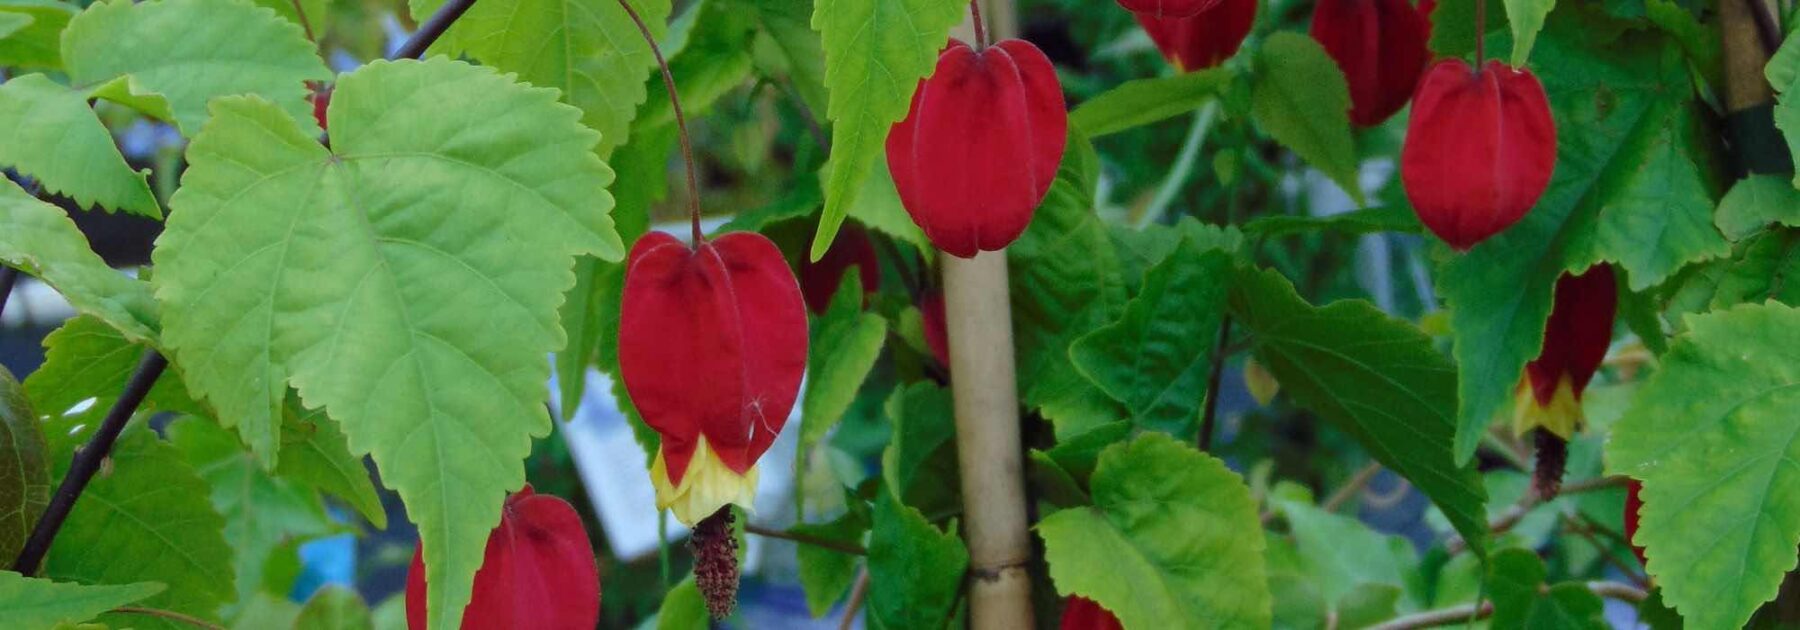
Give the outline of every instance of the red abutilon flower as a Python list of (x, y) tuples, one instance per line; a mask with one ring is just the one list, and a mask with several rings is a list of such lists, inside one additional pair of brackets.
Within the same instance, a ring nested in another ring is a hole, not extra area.
[(1094, 601), (1078, 596), (1074, 596), (1067, 599), (1060, 625), (1060, 630), (1122, 630), (1122, 625), (1115, 615)]
[(922, 293), (919, 298), (918, 305), (922, 316), (924, 341), (934, 357), (945, 367), (950, 366), (950, 360), (945, 299), (941, 289), (931, 288)]
[(1635, 556), (1640, 560), (1640, 564), (1647, 564), (1647, 560), (1642, 546), (1633, 541), (1639, 525), (1639, 513), (1643, 505), (1640, 495), (1641, 489), (1641, 482), (1632, 478), (1628, 483), (1628, 491), (1623, 518), (1626, 539), (1631, 545)]
[(1407, 0), (1319, 0), (1315, 6), (1310, 29), (1311, 36), (1320, 43), (1346, 76), (1351, 98), (1350, 120), (1357, 126), (1374, 126), (1386, 120), (1405, 105), (1429, 59), (1427, 44), (1429, 24), (1423, 14)]
[(1035, 46), (1020, 40), (1007, 40), (978, 51), (954, 38), (939, 56), (935, 72), (916, 89), (907, 117), (892, 127), (886, 142), (888, 162), (903, 206), (936, 247), (957, 257), (973, 257), (978, 251), (1003, 249), (1022, 233), (1054, 180), (1066, 143), (1067, 114), (1060, 84), (1050, 60)]
[(1197, 15), (1183, 18), (1159, 18), (1140, 12), (1135, 17), (1163, 55), (1178, 71), (1187, 72), (1202, 70), (1218, 65), (1233, 56), (1249, 33), (1255, 21), (1258, 0), (1223, 0), (1218, 4)]
[(1478, 73), (1460, 59), (1447, 59), (1432, 65), (1416, 88), (1401, 160), (1401, 177), (1408, 197), (1422, 223), (1454, 248), (1465, 250), (1516, 223), (1535, 204), (1548, 185), (1556, 159), (1556, 130), (1543, 87), (1529, 70), (1515, 69), (1490, 59)]
[[(500, 523), (489, 535), (482, 566), (475, 575), (471, 600), (464, 610), (462, 628), (470, 630), (537, 628), (548, 630), (589, 630), (597, 625), (600, 605), (599, 581), (594, 554), (580, 516), (566, 501), (551, 495), (537, 495), (529, 485), (506, 498)], [(421, 548), (417, 547), (408, 574), (405, 596), (407, 624), (411, 630), (426, 628), (426, 581)]]
[(1555, 285), (1551, 312), (1545, 327), (1544, 341), (1539, 355), (1525, 367), (1525, 375), (1517, 388), (1513, 428), (1518, 436), (1534, 433), (1538, 451), (1538, 464), (1534, 473), (1534, 484), (1542, 497), (1554, 496), (1560, 484), (1567, 443), (1584, 419), (1580, 401), (1583, 392), (1602, 363), (1610, 342), (1616, 310), (1617, 290), (1612, 265), (1601, 263), (1578, 275), (1563, 273)]
[(798, 278), (807, 307), (815, 313), (824, 314), (846, 271), (853, 267), (857, 269), (865, 296), (879, 289), (880, 273), (875, 249), (866, 230), (854, 224), (846, 223), (823, 256), (816, 262), (805, 256), (800, 258)]
[(757, 476), (755, 464), (779, 434), (796, 399), (807, 357), (807, 315), (798, 283), (777, 247), (761, 234), (736, 232), (690, 247), (666, 233), (653, 232), (638, 240), (629, 255), (621, 302), (619, 349), (620, 373), (628, 393), (645, 422), (662, 437), (651, 471), (659, 508), (671, 509), (679, 521), (691, 526), (729, 504), (751, 506)]
[(1219, 4), (1220, 0), (1116, 0), (1120, 6), (1139, 15), (1149, 15), (1157, 17), (1187, 17), (1195, 15)]
[(308, 92), (306, 98), (312, 106), (312, 112), (321, 130), (327, 130), (327, 111), (334, 87), (332, 84), (322, 81), (309, 80), (305, 82)]

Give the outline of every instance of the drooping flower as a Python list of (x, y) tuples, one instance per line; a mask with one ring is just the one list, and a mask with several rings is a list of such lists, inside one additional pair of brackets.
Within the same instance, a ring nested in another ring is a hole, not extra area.
[(1524, 377), (1518, 386), (1513, 423), (1514, 434), (1533, 437), (1538, 453), (1532, 482), (1540, 497), (1554, 497), (1558, 492), (1566, 463), (1567, 443), (1584, 420), (1580, 401), (1583, 392), (1602, 363), (1610, 342), (1617, 302), (1616, 285), (1612, 266), (1602, 263), (1579, 275), (1563, 274), (1555, 284), (1552, 309), (1546, 325), (1543, 346), (1537, 358), (1526, 365)]
[(1416, 88), (1401, 160), (1401, 175), (1406, 193), (1423, 225), (1456, 249), (1465, 250), (1513, 225), (1530, 210), (1547, 188), (1556, 160), (1556, 130), (1543, 87), (1529, 70), (1515, 69), (1490, 59), (1478, 73), (1459, 58), (1434, 63)]
[(806, 304), (814, 313), (823, 314), (840, 285), (844, 272), (853, 267), (857, 269), (865, 297), (879, 289), (881, 277), (875, 249), (866, 230), (852, 223), (845, 223), (825, 254), (816, 262), (807, 257), (802, 257), (799, 264), (798, 277)]
[(949, 346), (945, 299), (942, 290), (938, 288), (931, 288), (920, 295), (918, 306), (922, 314), (923, 334), (927, 347), (938, 361), (947, 368), (950, 364)]
[(1090, 599), (1074, 595), (1066, 601), (1060, 625), (1060, 630), (1122, 630), (1122, 624), (1114, 614)]
[(1055, 177), (1066, 144), (1067, 114), (1059, 80), (1050, 61), (1035, 45), (1019, 40), (1007, 40), (980, 50), (953, 39), (938, 58), (935, 72), (917, 87), (907, 117), (892, 127), (885, 143), (888, 162), (903, 206), (936, 247), (952, 255), (968, 258), (979, 252), (1004, 249), (1024, 231)]
[(1217, 5), (1221, 0), (1116, 0), (1120, 6), (1139, 15), (1150, 15), (1156, 17), (1190, 17)]
[(773, 443), (794, 404), (807, 358), (806, 310), (797, 280), (774, 244), (758, 233), (730, 233), (692, 248), (669, 235), (655, 231), (641, 238), (630, 252), (621, 303), (619, 351), (620, 372), (629, 396), (646, 423), (662, 437), (651, 471), (659, 508), (671, 509), (678, 520), (691, 526), (730, 504), (750, 507), (757, 479), (756, 462)]
[[(549, 495), (537, 495), (529, 485), (506, 498), (500, 524), (490, 533), (482, 566), (475, 574), (471, 599), (464, 611), (462, 628), (469, 630), (537, 628), (548, 630), (589, 630), (597, 625), (600, 605), (599, 581), (594, 553), (579, 515), (565, 500)], [(417, 547), (408, 573), (405, 596), (407, 624), (411, 630), (427, 628), (426, 581), (421, 547)]]
[(1334, 60), (1346, 77), (1351, 98), (1350, 119), (1357, 126), (1373, 126), (1385, 121), (1406, 104), (1429, 60), (1427, 45), (1429, 23), (1421, 12), (1406, 0), (1319, 0), (1315, 7), (1309, 32)]
[(1166, 59), (1179, 71), (1188, 72), (1208, 69), (1234, 56), (1254, 25), (1259, 0), (1222, 0), (1218, 4), (1190, 17), (1173, 17), (1159, 18), (1143, 13), (1137, 13), (1136, 18)]
[(1638, 558), (1641, 564), (1648, 564), (1643, 547), (1635, 542), (1635, 535), (1638, 530), (1640, 517), (1639, 513), (1643, 506), (1640, 494), (1642, 487), (1641, 482), (1635, 479), (1631, 479), (1628, 484), (1628, 493), (1623, 517), (1626, 540), (1631, 544), (1634, 555)]

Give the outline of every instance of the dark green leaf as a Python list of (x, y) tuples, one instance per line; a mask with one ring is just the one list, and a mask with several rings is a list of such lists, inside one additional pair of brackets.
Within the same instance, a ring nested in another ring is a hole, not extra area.
[(1604, 630), (1610, 627), (1602, 617), (1604, 603), (1584, 585), (1579, 583), (1558, 584), (1544, 592), (1546, 572), (1543, 562), (1532, 551), (1514, 548), (1499, 551), (1490, 558), (1488, 570), (1488, 587), (1494, 602), (1494, 613), (1490, 624), (1496, 628), (1546, 628)]
[[(860, 558), (855, 556), (813, 545), (798, 544), (796, 548), (800, 582), (804, 591), (809, 611), (814, 618), (820, 617), (845, 595), (854, 582)], [(822, 524), (801, 524), (793, 527), (792, 532), (861, 546), (864, 534), (871, 528), (866, 511), (853, 510), (830, 522)]]
[(1070, 124), (1091, 138), (1095, 138), (1171, 118), (1197, 109), (1231, 85), (1235, 78), (1234, 71), (1224, 67), (1166, 77), (1129, 81), (1091, 98), (1070, 113)]
[(46, 444), (41, 428), (23, 387), (4, 366), (0, 366), (0, 559), (9, 559), (17, 556), (49, 499), (49, 473), (46, 463)]
[(1344, 74), (1316, 41), (1296, 33), (1281, 31), (1268, 36), (1258, 51), (1256, 76), (1252, 92), (1252, 111), (1259, 125), (1278, 141), (1337, 183), (1358, 205), (1362, 205), (1362, 190), (1357, 180), (1358, 167), (1349, 119), (1350, 96)]
[(1767, 175), (1753, 175), (1736, 183), (1719, 203), (1715, 221), (1719, 230), (1732, 240), (1739, 240), (1772, 224), (1800, 227), (1800, 192), (1785, 178)]
[(875, 627), (892, 630), (948, 627), (970, 557), (956, 532), (941, 532), (917, 510), (901, 503), (891, 492), (882, 491), (876, 500), (868, 556), (871, 585), (868, 602)]
[(818, 319), (808, 346), (808, 364), (806, 386), (801, 403), (800, 453), (807, 453), (835, 426), (849, 407), (880, 354), (887, 331), (886, 320), (879, 315), (863, 311), (864, 296), (859, 273), (844, 274), (825, 314)]
[(120, 585), (86, 585), (26, 577), (11, 571), (0, 571), (0, 627), (16, 630), (34, 630), (60, 627), (89, 620), (108, 610), (138, 601), (162, 591), (163, 585), (150, 582)]

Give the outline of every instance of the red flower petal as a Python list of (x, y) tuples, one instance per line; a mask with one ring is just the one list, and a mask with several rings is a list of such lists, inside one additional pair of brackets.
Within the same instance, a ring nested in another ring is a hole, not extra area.
[(1639, 513), (1643, 505), (1640, 495), (1641, 489), (1641, 482), (1633, 478), (1628, 484), (1628, 493), (1623, 516), (1626, 540), (1632, 544), (1633, 552), (1643, 565), (1648, 563), (1643, 548), (1632, 541), (1639, 526)]
[(1577, 400), (1603, 361), (1611, 339), (1617, 304), (1617, 290), (1612, 265), (1602, 263), (1591, 268), (1581, 275), (1562, 274), (1555, 285), (1552, 310), (1546, 324), (1543, 346), (1539, 356), (1526, 366), (1533, 393), (1541, 405), (1549, 403), (1562, 376), (1568, 375)]
[(865, 297), (879, 289), (880, 273), (875, 249), (866, 231), (854, 224), (846, 223), (822, 258), (816, 262), (803, 256), (799, 265), (798, 279), (806, 304), (814, 313), (823, 314), (840, 285), (844, 272), (851, 267), (857, 267)]
[(918, 305), (922, 314), (924, 339), (928, 348), (936, 359), (947, 368), (950, 364), (946, 313), (944, 296), (941, 289), (926, 290), (920, 297)]
[(1408, 196), (1423, 224), (1456, 249), (1466, 249), (1510, 226), (1526, 214), (1547, 188), (1556, 158), (1556, 130), (1542, 86), (1528, 70), (1516, 70), (1491, 60), (1477, 73), (1459, 58), (1436, 62), (1417, 87), (1402, 156), (1401, 176)]
[(1143, 13), (1136, 14), (1136, 18), (1168, 61), (1181, 71), (1203, 70), (1220, 64), (1235, 54), (1253, 26), (1257, 10), (1258, 0), (1222, 0), (1219, 4), (1197, 15), (1184, 18), (1159, 18)]
[(1059, 630), (1122, 630), (1121, 622), (1109, 611), (1095, 602), (1083, 597), (1075, 596), (1067, 599)]
[(742, 475), (769, 447), (785, 423), (797, 395), (807, 358), (807, 316), (797, 281), (776, 246), (761, 234), (729, 233), (693, 249), (666, 233), (653, 232), (640, 239), (630, 253), (621, 306), (619, 354), (621, 375), (632, 401), (648, 425), (662, 435), (662, 446), (672, 483), (680, 483), (701, 434), (729, 468)]
[(1315, 6), (1310, 32), (1346, 75), (1352, 102), (1350, 116), (1352, 123), (1361, 126), (1379, 125), (1406, 104), (1429, 59), (1427, 44), (1429, 25), (1422, 13), (1406, 0), (1320, 0)]
[(971, 258), (980, 250), (1002, 250), (1023, 232), (1054, 178), (1066, 144), (1067, 115), (1059, 81), (1049, 60), (1033, 44), (1011, 39), (977, 52), (954, 39), (939, 58), (935, 72), (916, 90), (908, 116), (892, 128), (886, 142), (887, 158), (903, 205), (935, 246), (952, 255)]
[[(534, 494), (529, 485), (507, 498), (500, 523), (488, 537), (483, 565), (475, 575), (472, 599), (465, 609), (461, 628), (469, 630), (536, 628), (548, 630), (589, 630), (597, 625), (600, 605), (599, 580), (593, 551), (579, 515), (568, 503), (554, 496)], [(407, 579), (406, 608), (408, 628), (415, 630), (426, 627), (426, 585), (421, 549), (416, 548)]]
[(1164, 18), (1177, 17), (1190, 17), (1218, 5), (1221, 0), (1116, 0), (1120, 6), (1139, 15), (1147, 15)]

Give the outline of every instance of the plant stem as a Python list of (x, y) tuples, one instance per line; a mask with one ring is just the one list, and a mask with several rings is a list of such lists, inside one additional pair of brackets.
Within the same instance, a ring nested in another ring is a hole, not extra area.
[(476, 0), (449, 0), (423, 24), (413, 36), (390, 56), (390, 60), (413, 58), (420, 58), (431, 44), (441, 37), (446, 30), (473, 5)]
[(1479, 73), (1485, 59), (1486, 6), (1488, 0), (1475, 0), (1475, 71)]
[(314, 32), (300, 0), (290, 0), (298, 21), (303, 30), (308, 41), (316, 44), (317, 40)]
[(1321, 504), (1321, 510), (1328, 512), (1334, 512), (1364, 488), (1376, 475), (1383, 468), (1379, 462), (1370, 462), (1330, 496), (1325, 503)]
[(1151, 202), (1135, 223), (1136, 229), (1143, 229), (1160, 221), (1191, 175), (1199, 153), (1219, 112), (1219, 101), (1215, 99), (1209, 101), (1196, 112), (1173, 166), (1163, 180)]
[[(1588, 479), (1573, 483), (1564, 484), (1556, 496), (1542, 497), (1529, 490), (1516, 503), (1500, 516), (1489, 522), (1489, 531), (1496, 534), (1507, 532), (1519, 523), (1533, 508), (1558, 497), (1611, 488), (1623, 487), (1629, 483), (1629, 478), (1622, 476), (1608, 476)], [(1466, 550), (1466, 541), (1460, 537), (1455, 537), (1447, 545), (1447, 549), (1451, 556)]]
[(12, 567), (13, 571), (28, 576), (35, 575), (53, 540), (85, 488), (109, 453), (112, 446), (154, 384), (168, 366), (166, 359), (157, 350), (148, 350), (140, 362), (120, 397), (109, 410), (100, 426), (86, 444), (76, 452), (68, 472), (36, 524)]
[(1211, 359), (1211, 368), (1206, 395), (1204, 414), (1197, 438), (1197, 447), (1204, 452), (1210, 449), (1215, 428), (1219, 391), (1221, 387), (1223, 364), (1227, 354), (1224, 350), (1230, 335), (1232, 324), (1232, 317), (1228, 313), (1222, 317), (1216, 338), (1213, 355)]
[(987, 36), (980, 9), (980, 0), (970, 0), (970, 8), (977, 50), (985, 48), (988, 44)]
[(189, 615), (173, 611), (161, 609), (131, 606), (113, 608), (112, 613), (144, 615), (166, 619), (208, 630), (224, 630), (223, 627)]
[[(1467, 604), (1402, 616), (1372, 627), (1371, 630), (1413, 630), (1451, 625), (1487, 618), (1495, 612), (1492, 601), (1483, 601), (1479, 605)], [(1633, 603), (1640, 603), (1648, 597), (1646, 592), (1633, 586), (1612, 582), (1588, 582), (1586, 587), (1597, 596)], [(1539, 591), (1548, 591), (1542, 587)]]
[(18, 270), (4, 265), (0, 265), (0, 315), (3, 315), (7, 302), (20, 274)]
[(701, 222), (700, 206), (695, 161), (690, 136), (676, 86), (668, 65), (650, 31), (628, 0), (618, 0), (620, 5), (638, 29), (657, 62), (671, 105), (672, 111), (678, 127), (678, 135), (686, 166), (686, 173), (693, 244), (697, 248), (705, 242)]
[(838, 630), (850, 630), (855, 626), (854, 621), (857, 615), (866, 599), (870, 583), (870, 576), (867, 566), (863, 566), (859, 571), (845, 608), (844, 615), (839, 623)]
[(763, 537), (786, 540), (852, 555), (867, 555), (867, 550), (859, 545), (795, 532), (772, 529), (747, 523), (743, 526), (745, 532)]

